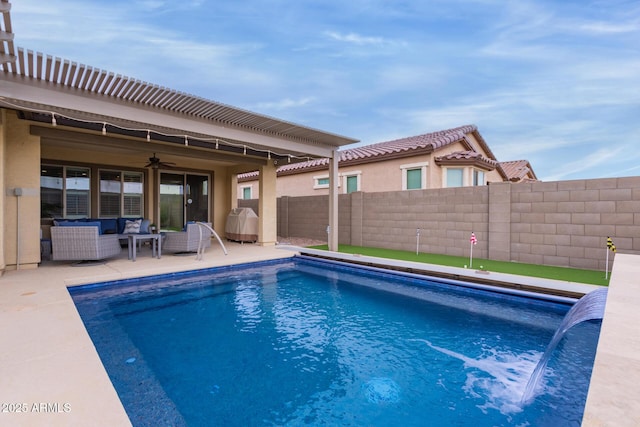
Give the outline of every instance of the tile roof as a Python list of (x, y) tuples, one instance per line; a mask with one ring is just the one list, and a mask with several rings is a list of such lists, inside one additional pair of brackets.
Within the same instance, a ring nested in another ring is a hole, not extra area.
[(353, 160), (372, 159), (377, 157), (406, 152), (411, 151), (420, 151), (431, 152), (455, 142), (462, 141), (466, 141), (466, 135), (470, 133), (475, 133), (476, 138), (481, 142), (482, 148), (487, 150), (489, 155), (493, 157), (486, 144), (479, 134), (475, 125), (468, 125), (459, 127), (430, 133), (393, 140), (355, 148), (340, 151), (341, 156), (340, 161), (348, 162)]
[[(504, 162), (498, 162), (474, 124), (410, 137), (408, 137), (339, 151), (339, 160), (340, 166), (363, 163), (432, 152), (438, 149), (455, 142), (463, 141), (470, 149), (451, 153), (435, 158), (436, 163), (458, 163), (462, 162), (472, 164), (489, 169), (497, 168), (505, 180), (516, 182), (529, 179), (537, 180), (532, 168), (528, 161), (524, 160)], [(329, 158), (319, 158), (303, 162), (292, 163), (279, 166), (277, 172), (278, 176), (294, 174), (304, 171), (323, 170), (327, 168), (329, 163)], [(467, 138), (468, 133), (473, 135), (487, 155), (472, 150)], [(257, 171), (238, 175), (239, 182), (258, 178)]]
[(329, 164), (329, 158), (318, 158), (307, 161), (288, 164), (283, 165), (278, 167), (277, 174), (290, 174), (295, 173), (298, 171), (307, 170), (326, 169)]
[(258, 179), (259, 175), (259, 171), (255, 171), (238, 174), (237, 179), (238, 177), (238, 182), (242, 182), (251, 181)]
[(456, 151), (443, 156), (435, 157), (434, 162), (439, 165), (442, 164), (470, 164), (492, 170), (496, 168), (499, 163), (495, 160), (484, 157), (481, 153), (469, 150), (467, 151)]
[(507, 180), (517, 182), (524, 180), (538, 180), (530, 164), (527, 160), (517, 160), (513, 161), (499, 162), (499, 166), (502, 170)]
[[(468, 147), (472, 148), (465, 135), (472, 133), (483, 149), (490, 157), (486, 160), (495, 162), (495, 158), (477, 129), (476, 125), (466, 125), (460, 127), (403, 138), (339, 151), (339, 162), (341, 166), (364, 163), (400, 157), (406, 157), (424, 153), (429, 153), (450, 144), (461, 141), (465, 142)], [(294, 174), (303, 171), (326, 169), (330, 160), (325, 157), (304, 162), (281, 165), (278, 169), (278, 175)]]

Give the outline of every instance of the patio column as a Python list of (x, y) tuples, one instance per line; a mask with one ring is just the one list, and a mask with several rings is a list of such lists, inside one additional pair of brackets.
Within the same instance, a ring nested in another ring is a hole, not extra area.
[(2, 119), (2, 129), (3, 159), (6, 159), (2, 170), (4, 183), (3, 190), (4, 214), (1, 218), (4, 229), (4, 234), (0, 233), (4, 247), (4, 268), (8, 270), (13, 269), (37, 268), (40, 258), (40, 162), (40, 138), (29, 133), (29, 123), (19, 120), (15, 112), (4, 112)]
[(259, 179), (259, 226), (258, 241), (260, 245), (264, 246), (275, 245), (277, 238), (277, 204), (276, 181), (276, 166), (271, 162), (267, 162), (265, 166), (260, 166)]
[(338, 167), (339, 155), (337, 150), (333, 150), (329, 163), (329, 224), (328, 245), (329, 251), (338, 251), (338, 181), (339, 177), (338, 172)]
[(231, 173), (230, 176), (230, 191), (231, 195), (230, 200), (231, 209), (234, 209), (238, 207), (238, 174), (236, 173)]
[[(0, 158), (5, 160), (6, 130), (6, 110), (0, 108)], [(5, 262), (4, 242), (2, 237), (0, 237), (0, 277), (3, 273), (6, 265)], [(5, 194), (0, 194), (0, 226), (4, 231), (5, 217), (4, 213), (5, 199)], [(0, 189), (5, 190), (5, 161), (0, 161)]]

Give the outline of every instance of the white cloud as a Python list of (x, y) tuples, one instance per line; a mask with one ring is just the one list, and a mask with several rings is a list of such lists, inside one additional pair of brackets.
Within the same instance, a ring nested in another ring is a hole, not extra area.
[(597, 35), (618, 34), (626, 33), (639, 32), (640, 30), (640, 26), (637, 22), (635, 23), (626, 23), (618, 24), (603, 22), (593, 22), (589, 23), (586, 23), (579, 25), (576, 27), (578, 30)]
[(380, 37), (364, 36), (354, 33), (343, 34), (338, 32), (328, 31), (324, 33), (328, 37), (333, 40), (362, 46), (363, 45), (381, 45), (390, 44), (393, 42)]
[(591, 169), (597, 169), (609, 163), (619, 155), (621, 154), (623, 148), (617, 148), (613, 149), (609, 148), (603, 148), (596, 151), (580, 157), (572, 161), (567, 161), (566, 163), (562, 163), (558, 171), (554, 174), (546, 176), (544, 180), (554, 181), (561, 180), (567, 177), (569, 177)]
[(256, 109), (262, 111), (270, 111), (268, 110), (278, 111), (288, 109), (301, 107), (307, 105), (315, 99), (312, 97), (308, 97), (295, 100), (288, 98), (282, 99), (278, 101), (272, 102), (268, 102), (260, 103), (256, 105)]

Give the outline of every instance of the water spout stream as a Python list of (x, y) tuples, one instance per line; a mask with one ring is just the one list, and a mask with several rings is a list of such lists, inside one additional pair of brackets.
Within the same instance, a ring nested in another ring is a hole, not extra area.
[(539, 362), (536, 366), (525, 388), (521, 402), (523, 406), (530, 403), (539, 384), (553, 351), (569, 329), (582, 322), (590, 320), (602, 319), (604, 314), (605, 305), (607, 296), (607, 288), (601, 288), (587, 294), (578, 300), (565, 316), (562, 322), (556, 331)]

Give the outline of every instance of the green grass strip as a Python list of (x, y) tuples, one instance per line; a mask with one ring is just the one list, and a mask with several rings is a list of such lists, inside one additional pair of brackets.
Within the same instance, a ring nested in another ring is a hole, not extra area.
[[(473, 268), (502, 273), (543, 278), (580, 283), (608, 286), (608, 282), (603, 271), (588, 270), (562, 267), (490, 260), (478, 258), (473, 258)], [(421, 253), (417, 255), (413, 252), (378, 248), (374, 248), (345, 245), (339, 245), (339, 252), (399, 260), (425, 263), (455, 267), (469, 267), (469, 257), (464, 257), (437, 254)], [(328, 250), (328, 245), (311, 246), (315, 249)]]

